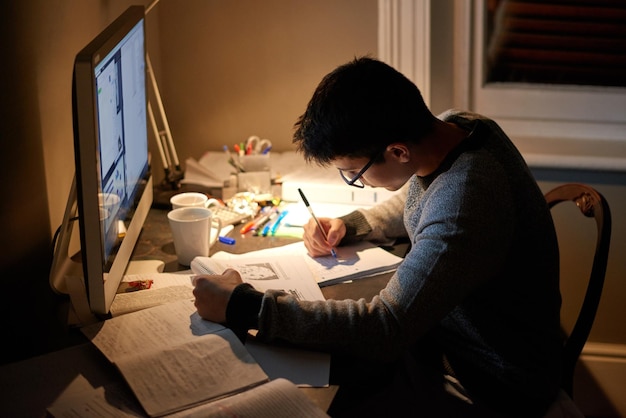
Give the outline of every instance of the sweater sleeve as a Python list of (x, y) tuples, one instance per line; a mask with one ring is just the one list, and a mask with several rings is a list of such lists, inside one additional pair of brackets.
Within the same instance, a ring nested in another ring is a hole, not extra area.
[(250, 284), (242, 283), (235, 288), (228, 302), (226, 312), (226, 325), (243, 341), (249, 329), (258, 329), (258, 316), (261, 306), (263, 294), (253, 288)]
[(346, 235), (341, 243), (343, 245), (362, 240), (368, 240), (378, 244), (382, 244), (390, 242), (398, 238), (407, 236), (406, 229), (404, 223), (404, 208), (409, 184), (407, 183), (398, 193), (387, 200), (369, 209), (359, 209), (344, 216), (339, 218), (344, 221), (346, 228)]

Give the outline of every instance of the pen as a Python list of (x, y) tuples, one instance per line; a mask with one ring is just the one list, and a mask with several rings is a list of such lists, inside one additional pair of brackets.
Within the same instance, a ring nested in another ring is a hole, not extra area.
[(280, 223), (285, 216), (286, 216), (288, 212), (287, 210), (283, 210), (278, 217), (272, 226), (270, 232), (272, 236), (273, 236), (278, 228)]
[(240, 232), (242, 234), (244, 234), (255, 228), (255, 225), (264, 218), (265, 215), (261, 214), (261, 215), (250, 221), (241, 227)]
[[(325, 240), (328, 241), (327, 235), (319, 221), (315, 215), (307, 199), (304, 194), (300, 188), (298, 188), (298, 191), (302, 198), (304, 203), (308, 210), (312, 218), (313, 218), (317, 225)], [(333, 247), (332, 249), (331, 247), (331, 253), (334, 258), (338, 258), (336, 252)]]
[[(246, 229), (246, 233), (247, 232), (251, 230), (255, 230), (257, 235), (260, 231), (259, 232), (259, 228), (262, 228), (269, 219), (271, 212), (263, 215), (254, 220), (252, 226)], [(244, 227), (248, 226), (247, 223)]]
[(225, 145), (224, 144), (223, 149), (226, 154), (228, 158), (227, 162), (239, 172), (243, 172), (243, 171), (242, 167), (235, 162), (227, 146)]
[(272, 224), (271, 223), (278, 215), (279, 214), (275, 211), (273, 211), (268, 218), (264, 225), (263, 229), (261, 233), (262, 236), (267, 236), (267, 235), (269, 232)]
[(269, 216), (265, 216), (256, 226), (255, 224), (255, 230), (254, 235), (257, 236), (261, 235), (262, 234), (262, 230), (269, 220)]
[(256, 220), (257, 219), (250, 221), (243, 226), (242, 227), (240, 230), (240, 234), (244, 234), (248, 232), (254, 227)]

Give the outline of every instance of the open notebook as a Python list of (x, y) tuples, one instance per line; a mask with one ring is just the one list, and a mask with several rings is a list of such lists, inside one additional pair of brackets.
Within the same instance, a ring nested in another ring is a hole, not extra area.
[[(215, 261), (241, 260), (252, 259), (264, 259), (277, 258), (285, 260), (292, 256), (296, 259), (302, 258), (312, 272), (315, 279), (320, 286), (324, 286), (336, 283), (357, 279), (395, 270), (403, 259), (369, 242), (365, 241), (349, 246), (336, 247), (337, 259), (329, 255), (322, 257), (310, 257), (302, 241), (295, 243), (273, 248), (249, 252), (244, 254), (233, 254), (225, 252), (219, 252), (209, 257)], [(192, 263), (192, 269), (196, 272), (200, 272), (204, 266), (206, 272), (212, 271), (208, 266), (208, 257), (196, 257)]]
[[(135, 412), (109, 398), (112, 392), (104, 393), (96, 389), (80, 396), (89, 403), (76, 403), (77, 399), (71, 399), (49, 411), (54, 417), (95, 416), (144, 416), (157, 417), (182, 411), (177, 416), (254, 416), (275, 418), (281, 416), (327, 416), (290, 382), (284, 381), (280, 384), (272, 383), (269, 376), (232, 331), (224, 326), (200, 318), (192, 301), (181, 300), (123, 315), (80, 329), (120, 372), (146, 414)], [(274, 377), (274, 382), (282, 377)], [(261, 388), (269, 384), (267, 390)]]

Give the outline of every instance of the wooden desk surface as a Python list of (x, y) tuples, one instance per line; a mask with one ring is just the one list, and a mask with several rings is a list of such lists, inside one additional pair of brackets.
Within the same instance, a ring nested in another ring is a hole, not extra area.
[[(86, 381), (92, 387), (100, 387), (109, 382), (119, 382), (122, 378), (119, 373), (94, 346), (87, 342), (66, 349), (0, 367), (0, 417), (45, 417), (47, 408), (65, 391), (79, 391), (85, 388)], [(165, 271), (171, 272), (187, 268), (178, 264), (166, 215), (168, 210), (158, 209), (151, 209), (134, 254), (133, 259), (159, 259), (165, 261)], [(385, 286), (392, 274), (383, 274), (352, 282), (323, 287), (322, 292), (327, 299), (365, 298), (369, 300)], [(298, 240), (293, 238), (241, 236), (238, 232), (240, 225), (229, 235), (238, 239), (235, 247), (219, 243), (212, 248), (211, 253), (223, 250), (232, 252), (241, 253), (258, 249), (281, 246)], [(330, 388), (301, 388), (305, 393), (324, 410), (328, 409), (338, 388), (332, 384)], [(395, 253), (403, 255), (406, 245), (390, 249)]]

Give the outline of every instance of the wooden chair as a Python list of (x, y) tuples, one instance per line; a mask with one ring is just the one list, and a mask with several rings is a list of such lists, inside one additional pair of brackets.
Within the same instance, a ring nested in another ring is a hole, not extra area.
[(595, 188), (582, 184), (572, 183), (558, 186), (544, 195), (550, 209), (562, 202), (570, 201), (576, 204), (584, 216), (594, 218), (597, 226), (597, 234), (596, 247), (591, 271), (584, 299), (571, 333), (567, 336), (563, 348), (562, 363), (562, 388), (570, 398), (573, 398), (573, 380), (575, 367), (593, 324), (603, 288), (610, 244), (611, 226), (611, 216), (608, 204), (604, 197)]

